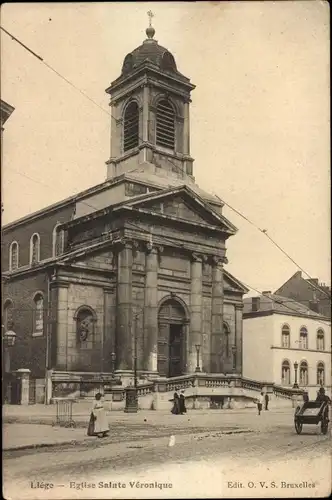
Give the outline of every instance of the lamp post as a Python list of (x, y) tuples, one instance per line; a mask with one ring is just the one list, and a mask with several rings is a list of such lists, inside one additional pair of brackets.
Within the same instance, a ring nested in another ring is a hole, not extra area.
[(196, 362), (197, 366), (196, 367), (195, 372), (201, 372), (200, 363), (200, 355), (199, 357), (201, 345), (200, 344), (196, 344), (195, 346), (196, 350), (196, 356), (197, 354)]
[(234, 344), (232, 347), (233, 366), (233, 372), (237, 371), (236, 370), (236, 360), (237, 348)]
[(136, 312), (133, 316), (134, 341), (134, 386), (126, 387), (126, 403), (125, 407), (124, 412), (129, 413), (137, 413), (138, 409), (137, 380), (137, 324), (137, 320), (140, 313)]
[(297, 382), (297, 377), (298, 363), (296, 360), (294, 363), (295, 379), (295, 381), (293, 387), (294, 389), (298, 389), (299, 387), (298, 383)]
[(115, 367), (116, 356), (115, 352), (112, 352), (111, 355), (111, 373), (112, 379), (114, 379), (114, 375)]

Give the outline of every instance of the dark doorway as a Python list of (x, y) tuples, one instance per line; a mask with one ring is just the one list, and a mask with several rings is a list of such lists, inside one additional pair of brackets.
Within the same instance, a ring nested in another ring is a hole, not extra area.
[(169, 377), (173, 377), (177, 376), (182, 375), (183, 370), (182, 365), (182, 334), (183, 326), (180, 324), (170, 324), (169, 341)]
[(19, 378), (14, 376), (12, 376), (11, 381), (11, 399), (10, 403), (14, 405), (17, 405), (21, 403), (21, 382)]
[(186, 315), (183, 307), (177, 300), (171, 299), (163, 304), (160, 308), (158, 316), (159, 323), (158, 344), (158, 372), (160, 376), (167, 377), (175, 377), (184, 374), (185, 360), (185, 331), (184, 326), (186, 322)]

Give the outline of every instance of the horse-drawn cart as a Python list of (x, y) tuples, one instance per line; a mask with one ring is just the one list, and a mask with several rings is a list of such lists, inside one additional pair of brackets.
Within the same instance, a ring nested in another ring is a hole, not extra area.
[(299, 406), (295, 409), (294, 419), (295, 429), (298, 435), (302, 433), (303, 424), (317, 425), (321, 422), (321, 430), (322, 434), (327, 434), (328, 430), (329, 418), (329, 406), (327, 401), (309, 401), (304, 403), (301, 407)]

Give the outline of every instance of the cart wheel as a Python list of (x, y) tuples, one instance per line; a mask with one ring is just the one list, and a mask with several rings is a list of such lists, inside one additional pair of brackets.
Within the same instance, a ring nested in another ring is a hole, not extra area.
[(303, 425), (301, 422), (295, 420), (295, 427), (297, 434), (301, 434)]
[(321, 426), (321, 430), (322, 434), (326, 435), (328, 431), (328, 420), (324, 420), (323, 422), (322, 420)]

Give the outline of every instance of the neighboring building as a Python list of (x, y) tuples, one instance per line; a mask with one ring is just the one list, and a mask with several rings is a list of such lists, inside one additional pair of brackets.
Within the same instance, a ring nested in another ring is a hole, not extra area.
[(318, 279), (306, 279), (302, 277), (301, 271), (298, 271), (277, 290), (275, 294), (290, 298), (308, 307), (312, 310), (331, 319), (331, 288), (324, 284), (319, 283)]
[(2, 100), (0, 100), (0, 114), (1, 132), (5, 129), (3, 127), (5, 123), (11, 115), (15, 109), (15, 108), (4, 101)]
[[(4, 101), (0, 99), (0, 121), (1, 135), (0, 144), (1, 164), (2, 167), (3, 142), (3, 137), (4, 125), (9, 118), (13, 112), (15, 108)], [(3, 204), (1, 201), (1, 213), (3, 210)]]
[(86, 394), (94, 384), (110, 380), (113, 368), (124, 383), (132, 381), (135, 354), (140, 377), (171, 377), (194, 373), (198, 362), (202, 370), (209, 373), (242, 373), (242, 296), (249, 290), (222, 267), (226, 261), (226, 242), (237, 230), (222, 214), (223, 206), (219, 199), (198, 188), (193, 175), (193, 159), (190, 155), (189, 111), (193, 84), (177, 70), (173, 55), (154, 40), (154, 29), (149, 27), (144, 43), (125, 57), (121, 74), (106, 91), (110, 95), (112, 112), (111, 157), (107, 163), (107, 180), (101, 184), (4, 227), (4, 243), (3, 268), (9, 280), (4, 291), (5, 321), (13, 320), (17, 338), (13, 351), (13, 369), (26, 368), (31, 369), (31, 401), (43, 401), (45, 387), (47, 401), (57, 395), (77, 393)]
[(319, 388), (322, 384), (331, 395), (331, 324), (329, 319), (314, 312), (307, 307), (290, 299), (265, 291), (261, 296), (244, 299), (243, 322), (243, 350), (246, 354), (244, 358), (243, 376), (262, 381), (268, 380), (284, 387), (293, 387), (295, 380), (295, 372), (294, 363), (298, 362), (297, 381), (301, 389), (308, 390), (310, 398), (315, 398)]

